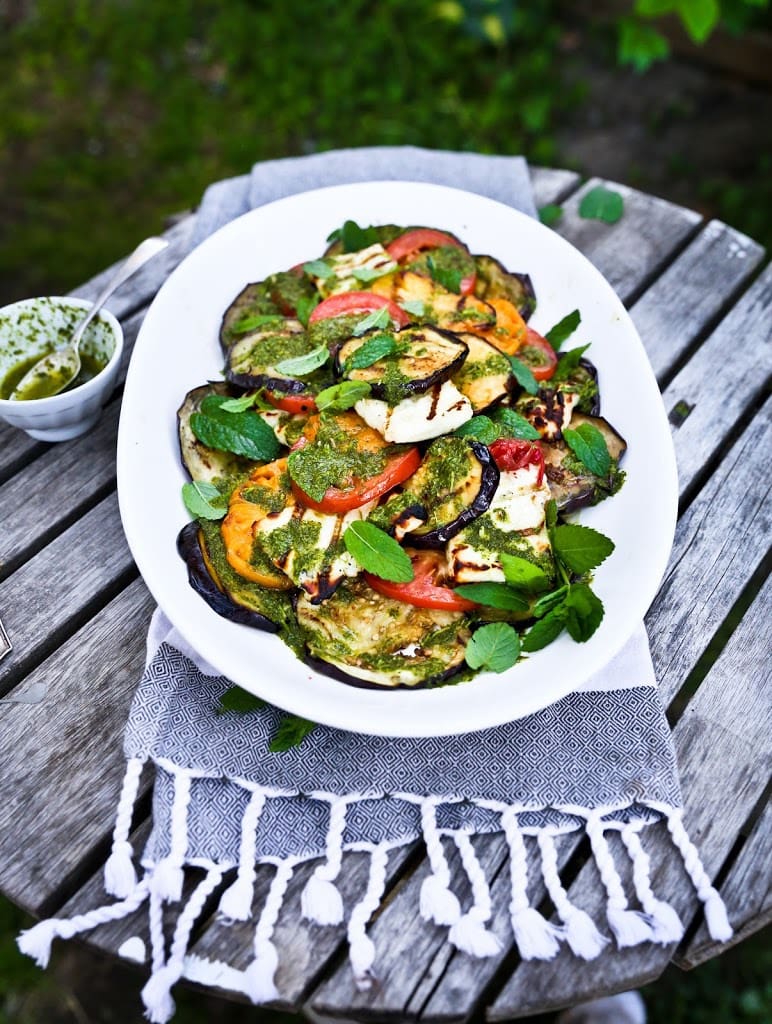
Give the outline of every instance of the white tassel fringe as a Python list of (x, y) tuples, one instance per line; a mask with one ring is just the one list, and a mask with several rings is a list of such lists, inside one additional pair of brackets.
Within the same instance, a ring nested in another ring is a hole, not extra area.
[(380, 903), (385, 887), (389, 846), (385, 843), (377, 846), (371, 851), (370, 868), (367, 887), (362, 899), (353, 909), (348, 923), (347, 934), (349, 945), (349, 958), (352, 968), (356, 987), (361, 991), (369, 989), (375, 980), (372, 971), (376, 953), (374, 944), (366, 932), (366, 926)]
[(604, 826), (599, 815), (596, 811), (588, 816), (586, 822), (586, 830), (590, 839), (592, 850), (601, 879), (608, 896), (607, 905), (607, 920), (619, 948), (630, 947), (653, 939), (653, 932), (646, 915), (638, 911), (628, 909), (628, 902), (609, 847), (604, 834)]
[(537, 839), (541, 855), (542, 873), (548, 893), (564, 926), (563, 937), (574, 954), (585, 960), (595, 959), (611, 941), (601, 934), (588, 914), (571, 903), (559, 875), (557, 863), (557, 853), (552, 835), (543, 832), (538, 835)]
[(633, 864), (633, 879), (636, 892), (650, 926), (652, 941), (659, 944), (666, 945), (680, 941), (684, 933), (684, 928), (679, 916), (672, 906), (665, 902), (656, 898), (650, 885), (650, 860), (642, 846), (634, 824), (630, 824), (621, 829), (621, 838), (627, 849)]
[(674, 843), (681, 854), (685, 868), (691, 879), (699, 898), (703, 903), (707, 928), (710, 935), (715, 941), (725, 942), (732, 938), (734, 931), (729, 921), (725, 906), (718, 891), (712, 886), (710, 879), (705, 871), (696, 848), (689, 838), (682, 821), (682, 809), (660, 808), (665, 810), (667, 825)]
[(485, 958), (494, 956), (502, 952), (502, 945), (498, 937), (488, 930), (482, 921), (477, 918), (473, 910), (462, 916), (450, 929), (448, 935), (449, 941), (461, 951), (477, 958)]
[(441, 926), (450, 926), (456, 923), (461, 917), (461, 911), (459, 902), (457, 898), (438, 875), (431, 873), (423, 882), (420, 890), (419, 903), (419, 911), (422, 918)]
[(275, 1001), (280, 997), (274, 981), (274, 977), (278, 966), (278, 952), (271, 941), (263, 941), (258, 944), (255, 953), (255, 958), (246, 970), (244, 977), (245, 992), (253, 1003), (257, 1005)]
[(490, 891), (485, 875), (468, 834), (458, 833), (454, 838), (461, 857), (462, 863), (472, 888), (473, 906), (450, 929), (448, 937), (450, 942), (458, 948), (470, 955), (481, 958), (494, 956), (501, 952), (502, 947), (498, 938), (485, 927), (492, 914)]
[(344, 910), (342, 898), (338, 889), (332, 881), (322, 878), (315, 872), (309, 879), (301, 894), (301, 909), (302, 917), (325, 926), (340, 924), (344, 918)]
[(528, 877), (527, 854), (524, 839), (518, 825), (517, 807), (506, 807), (501, 814), (501, 821), (510, 852), (510, 872), (512, 896), (510, 904), (510, 917), (515, 940), (522, 959), (531, 959), (552, 960), (559, 951), (559, 941), (563, 936), (563, 930), (547, 921), (537, 910), (529, 905), (527, 893)]
[(104, 869), (105, 892), (121, 899), (127, 898), (137, 885), (137, 876), (132, 861), (133, 849), (128, 840), (133, 812), (144, 762), (138, 758), (129, 758), (117, 807), (112, 849)]

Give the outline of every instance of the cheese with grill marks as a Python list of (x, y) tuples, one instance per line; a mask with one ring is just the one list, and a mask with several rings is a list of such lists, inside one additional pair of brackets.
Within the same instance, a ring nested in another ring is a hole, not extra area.
[(395, 443), (408, 443), (436, 438), (443, 434), (450, 433), (469, 420), (473, 414), (473, 408), (468, 398), (461, 394), (452, 382), (447, 381), (440, 385), (436, 385), (425, 393), (405, 399), (393, 406), (382, 400), (367, 398), (355, 403), (355, 410), (369, 426), (376, 430), (388, 441)]
[(487, 511), (448, 542), (447, 554), (450, 571), (456, 583), (505, 582), (501, 559), (502, 553), (538, 560), (550, 555), (551, 551), (545, 518), (545, 505), (552, 495), (545, 480), (538, 484), (538, 468), (533, 465), (516, 471), (502, 471), (498, 488), (491, 504)]

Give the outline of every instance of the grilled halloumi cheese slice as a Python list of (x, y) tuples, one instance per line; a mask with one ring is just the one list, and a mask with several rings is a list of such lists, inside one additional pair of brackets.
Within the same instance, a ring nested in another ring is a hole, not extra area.
[(367, 424), (379, 433), (387, 441), (394, 443), (408, 443), (432, 439), (455, 430), (474, 416), (472, 404), (449, 380), (440, 385), (436, 385), (426, 392), (403, 400), (392, 407), (384, 400), (367, 398), (355, 403), (355, 410)]
[(375, 505), (374, 501), (341, 515), (333, 515), (306, 508), (296, 503), (291, 494), (283, 510), (265, 515), (257, 524), (254, 532), (255, 542), (268, 556), (276, 567), (282, 570), (293, 582), (307, 593), (312, 603), (321, 602), (330, 596), (343, 579), (357, 576), (361, 570), (343, 543), (343, 535), (350, 524), (366, 518)]
[(380, 243), (376, 243), (366, 248), (355, 252), (328, 257), (323, 261), (333, 273), (326, 276), (310, 275), (323, 297), (342, 292), (370, 290), (372, 282), (396, 270), (398, 266)]
[(551, 549), (546, 525), (545, 506), (552, 496), (546, 481), (538, 482), (538, 467), (529, 466), (515, 471), (502, 471), (496, 493), (487, 511), (466, 527), (447, 543), (447, 553), (449, 570), (456, 583), (505, 582), (501, 558), (502, 553), (519, 556), (534, 561), (552, 576), (553, 568)]
[(515, 404), (514, 409), (527, 419), (546, 441), (559, 440), (562, 436), (562, 430), (570, 425), (573, 411), (579, 401), (579, 394), (544, 388), (536, 396), (522, 395)]
[(448, 290), (426, 276), (407, 270), (380, 278), (368, 286), (368, 290), (384, 296), (402, 306), (406, 303), (422, 310), (420, 314), (414, 314), (418, 320), (425, 320), (440, 328), (458, 331), (471, 330), (493, 326), (496, 321), (496, 312), (490, 304), (472, 295), (463, 296)]

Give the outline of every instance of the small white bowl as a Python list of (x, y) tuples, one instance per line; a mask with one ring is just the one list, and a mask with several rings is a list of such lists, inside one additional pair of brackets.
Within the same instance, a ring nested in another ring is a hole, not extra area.
[[(68, 440), (81, 435), (93, 427), (100, 418), (102, 408), (109, 398), (117, 381), (123, 347), (123, 333), (120, 323), (109, 311), (102, 309), (87, 330), (81, 343), (80, 352), (107, 359), (106, 365), (91, 379), (60, 394), (45, 398), (15, 401), (0, 398), (0, 418), (23, 430), (35, 439), (51, 442)], [(29, 357), (35, 356), (37, 347), (41, 357), (49, 350), (53, 340), (60, 344), (63, 337), (71, 333), (92, 305), (89, 301), (72, 297), (49, 296), (22, 300), (0, 309), (0, 388), (7, 376), (14, 357), (12, 351), (23, 331), (25, 338), (25, 354)]]

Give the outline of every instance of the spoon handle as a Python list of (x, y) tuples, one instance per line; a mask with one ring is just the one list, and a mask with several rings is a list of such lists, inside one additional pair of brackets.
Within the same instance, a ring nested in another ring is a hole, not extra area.
[(169, 245), (168, 241), (159, 237), (151, 237), (140, 243), (137, 247), (119, 267), (96, 298), (92, 307), (85, 319), (79, 324), (70, 344), (77, 347), (86, 328), (113, 292), (149, 260)]

